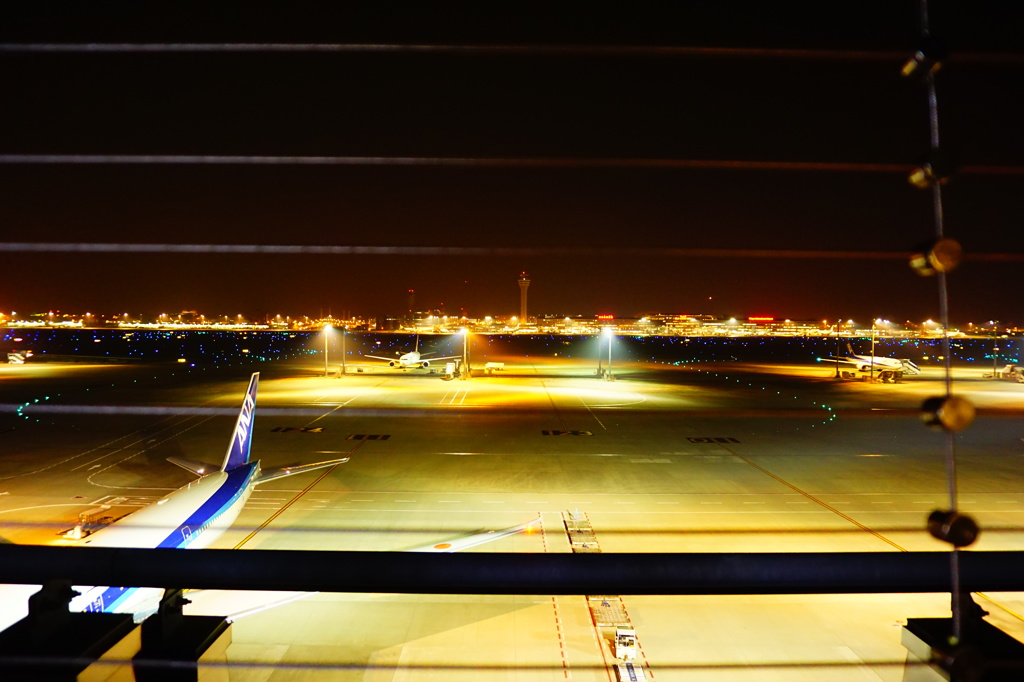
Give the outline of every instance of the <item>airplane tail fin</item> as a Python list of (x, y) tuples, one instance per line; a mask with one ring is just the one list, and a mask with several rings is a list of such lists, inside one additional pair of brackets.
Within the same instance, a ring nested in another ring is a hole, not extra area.
[(222, 470), (227, 471), (248, 463), (253, 430), (254, 414), (259, 376), (258, 372), (252, 375), (235, 427), (230, 444), (227, 451), (223, 465)]

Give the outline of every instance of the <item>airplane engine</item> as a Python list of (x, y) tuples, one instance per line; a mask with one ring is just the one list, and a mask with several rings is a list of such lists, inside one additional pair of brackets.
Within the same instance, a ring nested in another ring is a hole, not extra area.
[(399, 366), (399, 362), (394, 360), (388, 362), (389, 367), (394, 368)]
[(429, 361), (422, 361), (421, 363), (421, 367), (425, 369), (429, 368)]

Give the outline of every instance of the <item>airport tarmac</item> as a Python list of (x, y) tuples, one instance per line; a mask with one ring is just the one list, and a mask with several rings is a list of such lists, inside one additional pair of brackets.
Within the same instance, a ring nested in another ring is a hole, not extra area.
[[(708, 363), (680, 366), (622, 364), (611, 382), (597, 376), (593, 364), (550, 358), (502, 358), (505, 370), (452, 382), (418, 371), (325, 372), (314, 360), (278, 362), (206, 372), (169, 366), (71, 366), (55, 364), (0, 367), (0, 427), (4, 440), (0, 478), (0, 525), (5, 541), (55, 544), (86, 512), (91, 520), (120, 516), (189, 482), (190, 474), (164, 461), (173, 455), (220, 461), (250, 372), (261, 371), (253, 454), (268, 468), (349, 456), (347, 464), (258, 487), (233, 529), (215, 545), (230, 549), (399, 550), (540, 518), (540, 532), (518, 535), (469, 550), (483, 552), (572, 552), (566, 522), (589, 522), (594, 532), (589, 552), (672, 552), (944, 551), (924, 528), (929, 511), (948, 507), (944, 434), (925, 428), (918, 414), (923, 398), (944, 394), (942, 374), (934, 367), (897, 385), (835, 380), (827, 366)], [(908, 617), (948, 617), (949, 595), (648, 596), (582, 595), (467, 596), (382, 594), (313, 594), (237, 620), (232, 627), (231, 680), (616, 680), (606, 618), (628, 620), (637, 630), (640, 663), (651, 680), (903, 680), (901, 627)], [(956, 368), (954, 390), (978, 406), (977, 423), (955, 437), (960, 505), (983, 529), (975, 550), (1024, 550), (1024, 385), (982, 379), (980, 370)], [(191, 595), (195, 612), (227, 615), (283, 600), (286, 595), (202, 592)], [(993, 622), (1023, 638), (1024, 593), (978, 596)]]

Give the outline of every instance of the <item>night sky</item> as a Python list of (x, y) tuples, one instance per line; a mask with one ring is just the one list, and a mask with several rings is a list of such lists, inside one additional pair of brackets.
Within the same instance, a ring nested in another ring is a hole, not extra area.
[[(324, 10), (322, 5), (247, 3), (200, 10), (184, 4), (51, 3), (0, 17), (0, 43), (261, 43), (448, 46), (434, 49), (369, 49), (293, 52), (51, 52), (0, 50), (0, 214), (0, 312), (62, 310), (153, 315), (195, 309), (210, 315), (394, 315), (407, 310), (407, 289), (416, 289), (416, 308), (472, 316), (517, 314), (519, 271), (530, 272), (530, 314), (630, 316), (655, 312), (793, 318), (922, 320), (939, 316), (936, 280), (915, 275), (903, 256), (934, 235), (931, 193), (911, 187), (905, 176), (928, 147), (928, 111), (924, 83), (899, 75), (918, 43), (917, 1), (849, 3), (721, 2), (633, 4), (611, 11), (574, 3), (502, 6), (420, 3), (413, 9)], [(961, 241), (969, 258), (949, 278), (952, 321), (1024, 322), (1024, 240), (1019, 198), (1024, 197), (1024, 2), (931, 2), (931, 31), (951, 44), (951, 58), (937, 74), (942, 141), (963, 168), (944, 188), (946, 234)], [(373, 164), (11, 164), (12, 155), (157, 155), (359, 157)], [(375, 254), (194, 253), (22, 251), (14, 243), (375, 247)], [(819, 163), (822, 169), (757, 168), (748, 162)], [(713, 53), (655, 48), (733, 48)], [(464, 249), (452, 256), (413, 247)]]

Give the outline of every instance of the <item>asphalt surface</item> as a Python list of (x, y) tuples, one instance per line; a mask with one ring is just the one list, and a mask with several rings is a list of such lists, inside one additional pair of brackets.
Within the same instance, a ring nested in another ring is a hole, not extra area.
[[(172, 455), (220, 462), (251, 370), (262, 372), (252, 454), (267, 468), (348, 456), (347, 464), (262, 485), (217, 547), (249, 549), (402, 550), (540, 518), (540, 529), (468, 550), (482, 552), (571, 552), (566, 523), (589, 522), (594, 537), (586, 552), (728, 552), (945, 551), (924, 529), (929, 511), (949, 507), (946, 434), (926, 428), (919, 415), (923, 399), (945, 392), (941, 374), (933, 368), (898, 385), (835, 380), (831, 367), (703, 363), (680, 367), (620, 365), (612, 382), (596, 376), (594, 363), (548, 358), (488, 357), (506, 366), (494, 375), (443, 381), (439, 374), (352, 366), (327, 378), (315, 358), (204, 371), (173, 366), (48, 364), (0, 367), (0, 536), (17, 543), (71, 543), (60, 534), (78, 523), (115, 519), (188, 483), (191, 474), (164, 461)], [(949, 595), (643, 596), (461, 596), (382, 594), (313, 594), (235, 621), (228, 655), (232, 680), (615, 679), (609, 628), (599, 624), (603, 610), (612, 609), (636, 627), (642, 666), (657, 680), (902, 680), (905, 654), (899, 627), (909, 617), (949, 617)], [(957, 462), (957, 501), (983, 528), (975, 550), (1024, 550), (1024, 385), (983, 379), (980, 369), (956, 369), (954, 391), (976, 404), (975, 425), (951, 439)], [(230, 615), (291, 598), (288, 594), (192, 593), (194, 612)], [(976, 595), (994, 623), (1021, 637), (1024, 594)]]

